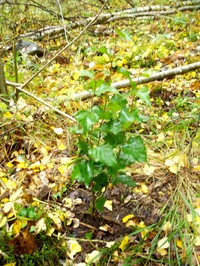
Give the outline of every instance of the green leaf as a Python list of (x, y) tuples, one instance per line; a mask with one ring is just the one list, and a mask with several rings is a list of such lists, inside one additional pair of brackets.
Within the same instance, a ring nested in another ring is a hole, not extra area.
[(33, 219), (37, 217), (37, 215), (35, 211), (35, 208), (34, 207), (30, 207), (27, 209), (28, 217), (32, 219)]
[(104, 196), (100, 196), (100, 197), (96, 199), (95, 204), (96, 208), (100, 211), (103, 211), (104, 209), (104, 205), (106, 201), (106, 198)]
[(135, 137), (130, 138), (127, 144), (121, 145), (121, 150), (120, 154), (119, 159), (122, 160), (122, 163), (126, 163), (126, 165), (128, 165), (137, 161), (138, 162), (145, 162), (147, 159), (146, 149), (142, 138), (139, 136)]
[(100, 162), (104, 165), (109, 166), (113, 166), (117, 164), (115, 153), (114, 153), (111, 145), (107, 144), (100, 146), (98, 146), (94, 148), (89, 149), (89, 156), (96, 162)]
[(92, 232), (87, 232), (85, 235), (86, 239), (91, 240), (92, 238)]
[[(6, 111), (8, 106), (4, 103), (2, 102), (0, 102), (0, 111)], [(1, 94), (0, 96), (1, 98)]]
[(93, 92), (95, 92), (98, 87), (105, 83), (105, 81), (100, 79), (98, 80), (94, 80), (94, 79), (90, 81), (87, 85), (87, 89), (92, 89)]
[(118, 68), (117, 71), (123, 75), (125, 77), (130, 80), (131, 78), (131, 72), (129, 72), (126, 68), (120, 67), (122, 68)]
[(108, 175), (104, 173), (100, 173), (100, 174), (96, 176), (93, 180), (95, 184), (94, 183), (93, 190), (95, 192), (99, 192), (97, 191), (101, 192), (103, 188), (107, 186), (108, 184)]
[(23, 217), (27, 217), (27, 208), (22, 208), (24, 209), (19, 210), (18, 215)]
[(88, 151), (89, 147), (88, 142), (85, 141), (80, 138), (79, 139), (77, 144), (76, 144), (80, 151), (80, 153), (88, 154)]
[(119, 111), (123, 108), (126, 107), (127, 103), (127, 101), (122, 95), (118, 94), (117, 94), (113, 96), (108, 104), (108, 110), (110, 110), (114, 112), (115, 113)]
[(130, 112), (127, 108), (123, 108), (120, 114), (120, 121), (122, 125), (125, 130), (134, 122), (136, 121), (140, 121), (137, 111), (138, 110), (133, 110)]
[(125, 29), (126, 30), (121, 30), (121, 31), (118, 29), (116, 29), (116, 32), (118, 36), (125, 40), (130, 41), (132, 40), (132, 38), (130, 34), (129, 30)]
[(110, 55), (109, 51), (108, 50), (105, 46), (101, 46), (103, 47), (100, 47), (97, 51), (102, 54), (105, 54)]
[(146, 103), (149, 107), (151, 104), (150, 100), (149, 89), (146, 87), (145, 87), (141, 88), (141, 89), (137, 91), (136, 96), (138, 96), (142, 101), (146, 102)]
[(122, 125), (120, 121), (115, 119), (116, 120), (112, 120), (106, 123), (104, 123), (100, 129), (101, 131), (113, 133), (115, 135), (116, 135), (120, 132), (122, 131)]
[(88, 188), (93, 177), (93, 164), (89, 161), (84, 160), (76, 164), (73, 168), (72, 173), (72, 177), (71, 175), (72, 181), (73, 181), (77, 180), (78, 182), (83, 183), (84, 183)]
[(108, 84), (105, 83), (101, 85), (96, 89), (95, 93), (97, 96), (101, 96), (100, 95), (105, 93), (108, 92), (117, 93), (115, 94), (119, 93), (118, 90)]
[(126, 184), (124, 185), (135, 187), (136, 185), (136, 183), (131, 179), (133, 178), (125, 174), (120, 174), (116, 176), (115, 177), (112, 181), (114, 185), (119, 183)]
[(178, 17), (174, 19), (175, 24), (178, 25), (184, 24), (185, 26), (187, 23), (187, 21), (185, 17)]
[(125, 136), (124, 132), (119, 131), (117, 134), (113, 134), (113, 132), (108, 132), (104, 139), (105, 139), (105, 141), (111, 145), (113, 147), (115, 147), (124, 142), (125, 138)]
[(95, 74), (93, 70), (81, 70), (80, 73), (81, 76), (84, 77), (94, 78)]
[(83, 130), (83, 134), (84, 134), (90, 130), (93, 125), (97, 122), (98, 122), (99, 118), (97, 114), (93, 112), (91, 114), (91, 111), (84, 110), (79, 112), (75, 115), (75, 116), (80, 125), (82, 126)]
[(128, 79), (129, 79), (132, 89), (133, 90), (132, 93), (135, 92), (136, 87), (136, 83), (132, 81), (131, 74), (127, 69), (122, 67), (123, 68), (118, 68), (117, 71), (122, 74), (122, 75)]
[(106, 110), (107, 111), (103, 110), (100, 106), (95, 106), (91, 109), (91, 113), (96, 114), (96, 115), (100, 121), (100, 119), (103, 119), (107, 120), (110, 119), (112, 117), (112, 113)]

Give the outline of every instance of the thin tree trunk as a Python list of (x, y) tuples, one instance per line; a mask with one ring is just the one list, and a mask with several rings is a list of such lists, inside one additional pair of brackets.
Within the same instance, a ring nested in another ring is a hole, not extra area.
[(0, 60), (0, 94), (3, 101), (7, 103), (8, 97), (8, 93), (7, 86), (5, 78), (4, 70), (4, 66), (1, 57)]

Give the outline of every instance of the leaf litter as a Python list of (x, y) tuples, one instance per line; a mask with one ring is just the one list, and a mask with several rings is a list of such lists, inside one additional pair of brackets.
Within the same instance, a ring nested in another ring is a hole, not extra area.
[[(138, 260), (138, 265), (143, 265), (149, 261), (149, 253), (156, 262), (148, 265), (168, 265), (166, 257), (169, 251), (171, 257), (171, 261), (175, 260), (176, 250), (182, 260), (187, 262), (187, 238), (185, 242), (179, 232), (177, 237), (174, 225), (174, 220), (182, 217), (187, 235), (193, 233), (193, 240), (195, 247), (194, 252), (199, 262), (199, 230), (200, 226), (199, 217), (199, 145), (198, 136), (193, 140), (193, 155), (192, 160), (193, 168), (189, 167), (187, 149), (189, 145), (188, 137), (189, 131), (194, 132), (196, 127), (195, 120), (190, 116), (198, 107), (199, 92), (198, 73), (192, 72), (183, 76), (161, 82), (155, 82), (148, 84), (152, 105), (148, 108), (139, 101), (136, 103), (146, 116), (150, 116), (150, 124), (142, 124), (142, 129), (138, 129), (136, 124), (134, 130), (142, 133), (147, 144), (148, 154), (148, 164), (137, 164), (127, 169), (136, 184), (134, 188), (129, 188), (124, 185), (109, 186), (105, 193), (107, 200), (102, 213), (91, 211), (93, 194), (81, 184), (71, 183), (71, 167), (76, 157), (76, 153), (73, 149), (73, 140), (68, 131), (70, 123), (58, 118), (47, 110), (39, 110), (33, 102), (19, 98), (18, 105), (20, 112), (10, 111), (4, 112), (1, 133), (4, 140), (0, 152), (0, 170), (1, 184), (0, 193), (1, 205), (0, 224), (12, 237), (6, 244), (12, 246), (16, 255), (32, 254), (41, 247), (37, 240), (37, 236), (42, 233), (61, 240), (62, 244), (66, 249), (66, 254), (62, 254), (62, 261), (79, 265), (92, 261), (98, 265), (98, 261), (106, 257), (106, 252), (101, 253), (101, 249), (108, 247), (111, 251), (111, 257), (109, 265), (121, 265), (131, 253), (131, 247), (137, 247), (137, 253), (133, 256), (131, 266)], [(88, 99), (84, 102), (66, 102), (68, 96), (85, 88), (79, 80), (80, 68), (93, 68), (99, 74), (116, 81), (123, 77), (114, 71), (115, 67), (129, 65), (129, 71), (136, 75), (136, 67), (145, 70), (149, 63), (156, 70), (170, 68), (194, 60), (198, 55), (191, 53), (196, 48), (195, 43), (187, 41), (174, 34), (173, 38), (166, 42), (166, 46), (161, 46), (162, 36), (157, 36), (159, 43), (153, 41), (150, 47), (147, 39), (143, 46), (139, 46), (141, 39), (135, 35), (134, 41), (118, 41), (116, 46), (108, 39), (105, 44), (109, 48), (116, 47), (114, 52), (113, 71), (110, 70), (110, 61), (108, 57), (89, 51), (88, 56), (84, 59), (77, 53), (75, 63), (61, 58), (45, 73), (44, 82), (37, 90), (37, 95), (42, 93), (43, 97), (56, 102), (62, 110), (71, 113), (87, 108), (91, 104)], [(149, 25), (149, 30), (153, 34), (157, 33), (160, 24)], [(6, 252), (1, 251), (1, 257), (6, 258)], [(172, 46), (175, 52), (169, 55)], [(173, 217), (175, 210), (179, 214)], [(165, 264), (159, 264), (163, 259)], [(190, 48), (191, 54), (186, 51)]]

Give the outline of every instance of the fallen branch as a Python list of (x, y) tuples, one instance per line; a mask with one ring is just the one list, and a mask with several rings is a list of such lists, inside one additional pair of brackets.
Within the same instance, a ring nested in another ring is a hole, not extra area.
[[(111, 12), (99, 15), (99, 16), (82, 19), (74, 21), (74, 17), (66, 19), (72, 22), (64, 26), (66, 27), (60, 26), (47, 26), (37, 30), (23, 34), (19, 35), (17, 39), (28, 38), (34, 40), (42, 40), (46, 36), (53, 36), (64, 33), (64, 28), (69, 32), (70, 30), (75, 29), (81, 27), (85, 27), (86, 24), (93, 21), (92, 25), (107, 24), (114, 21), (125, 19), (129, 19), (134, 18), (134, 19), (141, 18), (157, 17), (167, 15), (175, 14), (178, 12), (183, 12), (187, 10), (200, 10), (200, 0), (195, 1), (183, 1), (180, 6), (177, 2), (176, 6), (163, 6), (159, 5), (142, 7), (137, 7), (130, 9), (125, 10), (116, 12)], [(7, 50), (11, 48), (11, 45), (7, 45), (9, 46), (3, 48), (3, 50)]]
[[(157, 80), (163, 80), (163, 79), (172, 77), (176, 75), (180, 75), (188, 72), (193, 71), (200, 68), (200, 62), (196, 62), (185, 66), (179, 67), (169, 70), (161, 72), (156, 73), (149, 77), (148, 78), (142, 77), (135, 78), (130, 81), (134, 82), (136, 85), (148, 83)], [(78, 100), (83, 100), (91, 97), (95, 95), (91, 92), (87, 91), (84, 91), (73, 95), (70, 99), (73, 100), (80, 99)], [(121, 81), (112, 83), (111, 85), (112, 87), (117, 89), (126, 88), (131, 86), (129, 78)]]

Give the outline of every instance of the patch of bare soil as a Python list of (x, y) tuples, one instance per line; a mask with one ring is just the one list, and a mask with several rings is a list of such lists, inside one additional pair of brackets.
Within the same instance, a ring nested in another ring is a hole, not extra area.
[[(108, 188), (105, 194), (106, 199), (112, 201), (112, 211), (105, 208), (103, 212), (91, 212), (93, 197), (92, 192), (88, 191), (84, 186), (76, 185), (78, 186), (65, 195), (74, 199), (78, 198), (82, 199), (82, 204), (75, 207), (73, 212), (80, 223), (78, 227), (74, 229), (73, 225), (68, 227), (69, 236), (77, 237), (77, 239), (86, 238), (86, 235), (91, 235), (93, 239), (100, 240), (94, 244), (100, 247), (105, 246), (104, 242), (115, 241), (120, 241), (128, 234), (132, 234), (137, 229), (137, 225), (142, 221), (147, 226), (155, 224), (158, 224), (162, 217), (160, 213), (161, 208), (166, 204), (170, 206), (170, 195), (176, 185), (176, 176), (168, 172), (164, 173), (163, 174), (162, 178), (150, 177), (139, 175), (133, 176), (133, 178), (136, 183), (136, 188), (131, 188), (121, 184), (114, 187)], [(90, 253), (95, 247), (88, 241), (81, 243), (83, 252), (77, 256), (77, 262), (84, 261), (85, 254)], [(124, 217), (133, 214), (133, 220), (136, 226), (134, 227), (126, 227), (122, 220)], [(145, 193), (141, 192), (137, 193), (137, 186), (139, 187), (141, 182), (148, 187), (148, 192)], [(133, 242), (132, 244), (137, 244), (141, 241), (143, 241), (140, 233), (134, 235)], [(146, 242), (150, 242), (154, 236), (149, 236)]]

